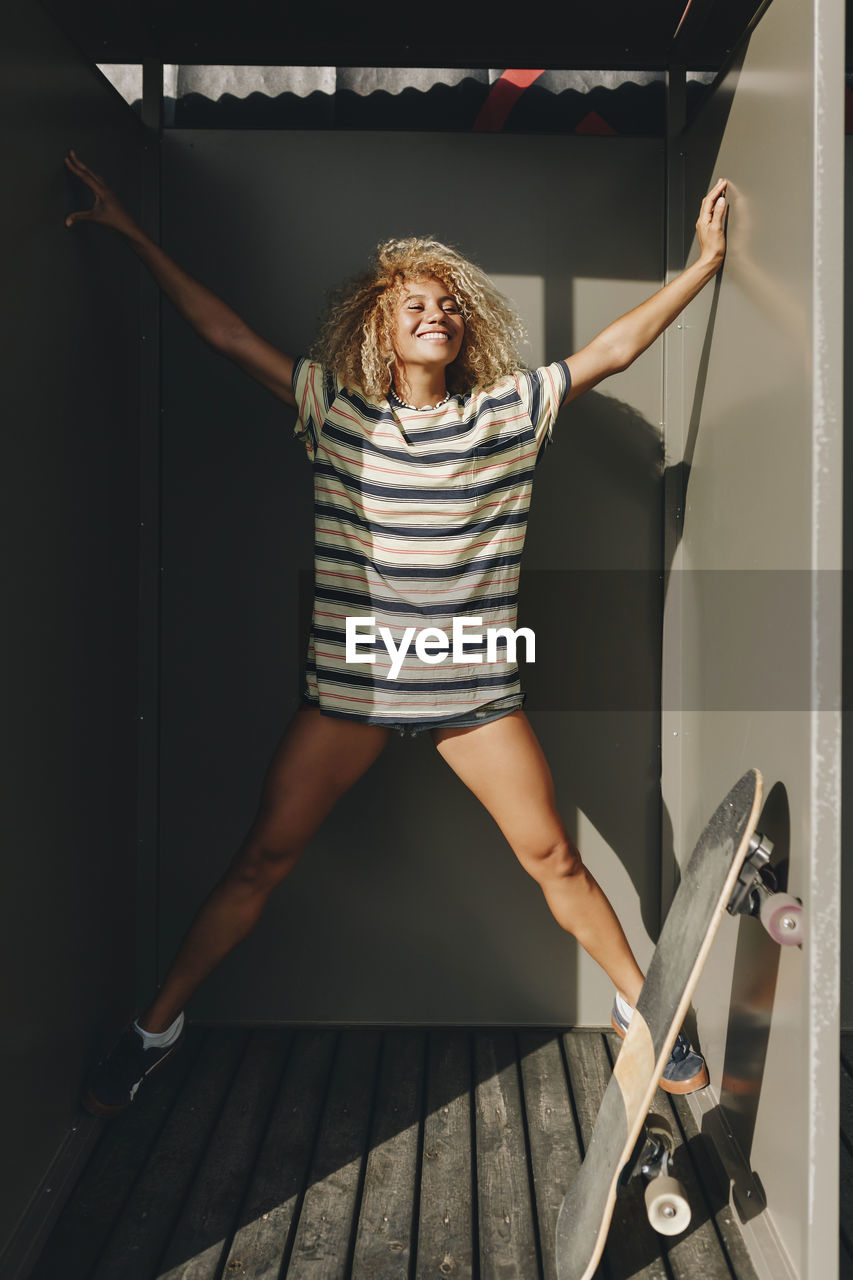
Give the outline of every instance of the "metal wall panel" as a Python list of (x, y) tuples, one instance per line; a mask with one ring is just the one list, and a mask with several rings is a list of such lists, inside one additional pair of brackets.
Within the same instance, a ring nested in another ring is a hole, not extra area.
[[(805, 901), (808, 940), (802, 949), (776, 949), (751, 919), (728, 924), (712, 954), (695, 1001), (701, 1042), (711, 1069), (712, 1091), (697, 1097), (707, 1129), (734, 1135), (742, 1159), (734, 1164), (735, 1198), (765, 1275), (816, 1277), (835, 1275), (838, 1063), (837, 976), (840, 794), (841, 338), (843, 5), (774, 0), (741, 56), (678, 148), (685, 153), (685, 223), (691, 226), (697, 199), (719, 175), (730, 178), (729, 250), (719, 290), (699, 297), (668, 345), (668, 377), (684, 387), (683, 401), (668, 425), (668, 454), (685, 462), (684, 526), (670, 525), (664, 656), (664, 799), (680, 851), (687, 851), (719, 798), (745, 768), (758, 765), (771, 795), (761, 824), (788, 865), (788, 887)], [(775, 1255), (770, 1224), (785, 1252)]]
[[(139, 269), (112, 233), (86, 226), (65, 229), (64, 214), (92, 202), (62, 165), (68, 147), (114, 180), (133, 209), (138, 203), (142, 129), (128, 107), (56, 30), (37, 4), (24, 2), (4, 11), (2, 79), (5, 175), (0, 213), (4, 254), (3, 380), (4, 390), (4, 704), (3, 891), (2, 895), (4, 1167), (0, 1197), (0, 1248), (6, 1242), (52, 1160), (76, 1126), (81, 1075), (101, 1040), (131, 1009), (134, 975), (134, 887), (136, 871), (136, 709), (138, 538)], [(49, 1215), (48, 1194), (36, 1216)]]
[[(546, 359), (564, 356), (659, 286), (662, 272), (663, 147), (657, 140), (434, 135), (168, 131), (164, 140), (164, 244), (282, 350), (303, 352), (325, 291), (361, 265), (382, 237), (425, 232), (450, 240), (530, 301)], [(341, 802), (252, 935), (205, 985), (191, 1007), (196, 1016), (217, 1021), (445, 1023), (606, 1023), (613, 991), (560, 930), (493, 824), (442, 763), (428, 739), (394, 740), (366, 778)], [(164, 966), (200, 899), (245, 834), (267, 758), (297, 701), (303, 641), (297, 619), (300, 582), (312, 565), (311, 469), (291, 437), (292, 413), (207, 349), (170, 310), (164, 316), (164, 633), (160, 956)], [(563, 815), (592, 868), (613, 898), (640, 956), (647, 958), (658, 906), (659, 716), (661, 350), (657, 348), (622, 376), (564, 411), (536, 484), (519, 621), (537, 629), (537, 664), (527, 670), (528, 711), (552, 765)]]

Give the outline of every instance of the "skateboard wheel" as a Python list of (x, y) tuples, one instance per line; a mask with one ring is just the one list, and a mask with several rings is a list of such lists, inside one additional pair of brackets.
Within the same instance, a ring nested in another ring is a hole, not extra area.
[(660, 1234), (671, 1236), (679, 1234), (689, 1225), (691, 1218), (691, 1209), (682, 1185), (677, 1179), (662, 1174), (647, 1184), (645, 1191), (645, 1199), (648, 1219), (651, 1226)]
[(770, 936), (781, 945), (801, 945), (803, 938), (802, 915), (802, 903), (792, 895), (780, 892), (771, 894), (763, 899), (760, 911), (760, 917), (762, 924)]

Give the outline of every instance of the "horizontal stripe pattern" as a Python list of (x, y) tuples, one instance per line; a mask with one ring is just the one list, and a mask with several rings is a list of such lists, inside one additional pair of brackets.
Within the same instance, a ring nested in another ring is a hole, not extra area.
[[(348, 390), (316, 362), (300, 358), (293, 369), (298, 418), (295, 430), (314, 465), (315, 521), (315, 597), (306, 668), (305, 700), (330, 713), (370, 723), (409, 724), (459, 716), (520, 691), (517, 658), (525, 658), (525, 642), (520, 640), (515, 660), (499, 640), (494, 660), (488, 662), (484, 635), (488, 628), (516, 629), (518, 582), (533, 476), (570, 382), (565, 361), (507, 376), (489, 388), (454, 396), (436, 410), (410, 410)], [(377, 630), (386, 626), (397, 649), (407, 629), (438, 628), (452, 638), (454, 618), (483, 621), (467, 628), (463, 661), (425, 662), (411, 644), (395, 679), (391, 679), (392, 658)], [(346, 663), (346, 620), (372, 618), (375, 644), (361, 643), (362, 661)]]

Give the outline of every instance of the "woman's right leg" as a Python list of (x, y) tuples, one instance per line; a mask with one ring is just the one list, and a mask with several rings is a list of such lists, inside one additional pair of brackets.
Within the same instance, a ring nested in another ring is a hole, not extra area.
[(202, 906), (185, 937), (156, 997), (137, 1021), (147, 1032), (158, 1033), (169, 1027), (199, 984), (255, 925), (274, 887), (287, 875), (335, 802), (366, 772), (387, 743), (390, 729), (323, 715), (317, 708), (301, 707), (277, 746), (264, 781), (258, 812), (249, 833), (225, 873)]

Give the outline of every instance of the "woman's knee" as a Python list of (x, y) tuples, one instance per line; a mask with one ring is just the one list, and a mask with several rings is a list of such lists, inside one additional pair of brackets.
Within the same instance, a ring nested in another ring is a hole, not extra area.
[(293, 868), (301, 855), (302, 849), (284, 837), (276, 837), (273, 832), (249, 838), (235, 856), (226, 877), (250, 894), (266, 894), (284, 879)]
[(539, 882), (566, 880), (582, 876), (585, 870), (579, 851), (567, 836), (553, 843), (545, 844), (524, 859), (524, 864), (533, 878)]

